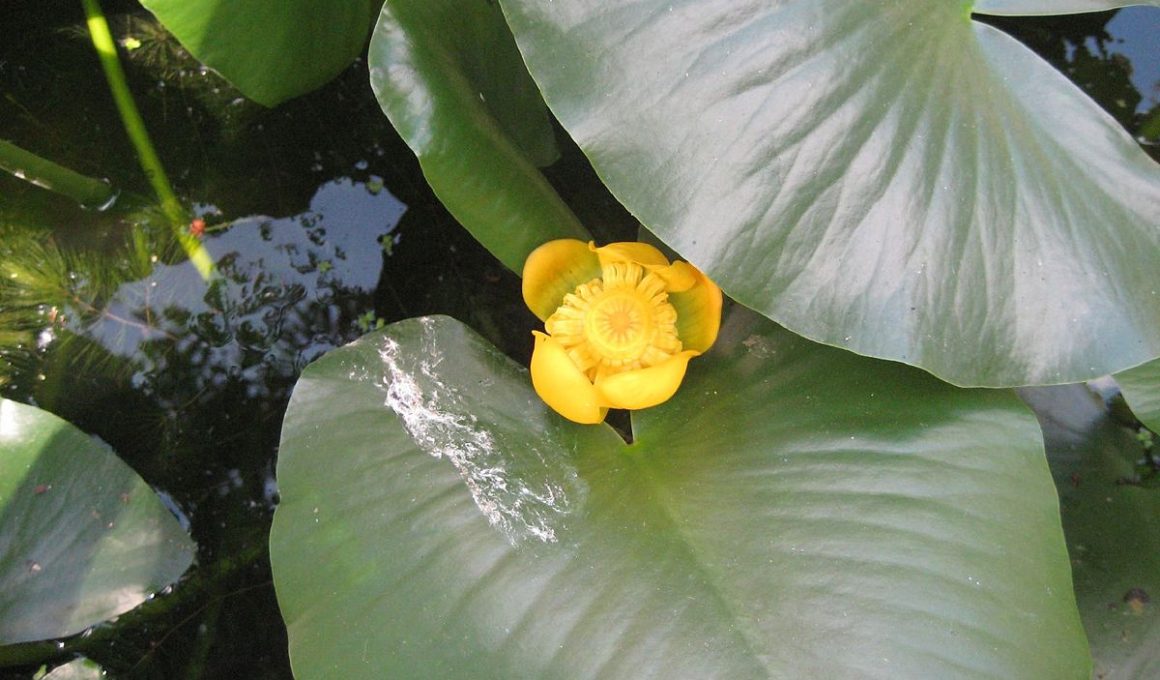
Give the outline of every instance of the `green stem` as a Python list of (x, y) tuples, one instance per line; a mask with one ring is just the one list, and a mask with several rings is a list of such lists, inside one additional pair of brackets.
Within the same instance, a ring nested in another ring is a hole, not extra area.
[(1160, 106), (1155, 106), (1150, 112), (1147, 119), (1140, 127), (1139, 132), (1139, 136), (1147, 141), (1154, 142), (1160, 141)]
[(214, 643), (224, 601), (224, 597), (214, 594), (206, 607), (202, 619), (198, 626), (199, 630), (197, 637), (193, 644), (193, 648), (188, 654), (183, 675), (191, 680), (197, 680), (206, 677), (205, 669)]
[(63, 195), (86, 207), (101, 208), (106, 206), (116, 197), (113, 188), (105, 181), (80, 174), (3, 140), (0, 140), (0, 168), (28, 182)]
[(137, 153), (141, 166), (159, 199), (166, 216), (176, 225), (187, 221), (185, 213), (174, 193), (129, 89), (124, 71), (120, 63), (114, 42), (106, 20), (97, 0), (82, 0), (92, 41), (101, 63), (124, 126)]
[(158, 197), (163, 211), (170, 222), (179, 241), (194, 265), (206, 280), (212, 275), (213, 266), (212, 260), (202, 244), (185, 229), (190, 219), (174, 193), (129, 89), (108, 24), (97, 0), (81, 0), (92, 42), (97, 52), (125, 129), (137, 153), (140, 165)]

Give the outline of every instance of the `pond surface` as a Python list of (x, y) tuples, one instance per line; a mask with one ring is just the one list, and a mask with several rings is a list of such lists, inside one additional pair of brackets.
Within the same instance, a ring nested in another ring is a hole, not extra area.
[[(0, 46), (0, 136), (88, 175), (108, 178), (121, 192), (115, 206), (103, 212), (82, 209), (59, 197), (6, 175), (0, 176), (0, 267), (37, 273), (22, 284), (0, 286), (0, 390), (8, 398), (37, 404), (106, 441), (164, 497), (198, 543), (197, 566), (178, 585), (138, 610), (72, 639), (32, 648), (0, 674), (27, 678), (39, 666), (83, 653), (120, 677), (290, 677), (286, 640), (271, 581), (265, 541), (278, 494), (274, 472), (280, 423), (295, 379), (308, 362), (381, 324), (438, 312), (463, 320), (512, 357), (527, 363), (535, 319), (523, 306), (517, 277), (491, 257), (446, 213), (427, 187), (413, 155), (393, 131), (372, 95), (361, 59), (324, 89), (270, 111), (246, 101), (222, 79), (198, 65), (133, 2), (105, 2), (115, 37), (140, 41), (125, 59), (133, 91), (180, 198), (205, 223), (204, 243), (224, 276), (208, 285), (188, 262), (166, 250), (163, 227), (110, 98), (76, 2), (47, 2), (0, 7), (6, 38)], [(1153, 41), (1158, 13), (1147, 7), (1118, 12), (1037, 19), (987, 19), (1022, 40), (1076, 80), (1135, 136), (1160, 110), (1160, 47)], [(566, 145), (563, 159), (547, 171), (575, 212), (603, 240), (621, 240), (634, 234), (634, 222), (603, 189), (577, 149)], [(1155, 158), (1160, 148), (1142, 139)]]

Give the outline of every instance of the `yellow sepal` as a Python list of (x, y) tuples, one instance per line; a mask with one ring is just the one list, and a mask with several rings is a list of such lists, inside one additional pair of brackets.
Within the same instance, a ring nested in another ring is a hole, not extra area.
[(623, 262), (633, 262), (651, 269), (656, 266), (665, 267), (669, 265), (668, 259), (656, 248), (648, 244), (639, 242), (617, 242), (601, 247), (597, 247), (593, 244), (589, 244), (590, 249), (598, 256), (601, 265)]
[(685, 291), (669, 293), (668, 300), (677, 312), (677, 334), (684, 348), (704, 353), (713, 345), (719, 332), (723, 300), (720, 288), (701, 272), (691, 265), (687, 265), (697, 280), (695, 284)]
[(683, 351), (656, 365), (648, 368), (636, 369), (610, 375), (597, 377), (595, 387), (601, 398), (601, 401), (611, 407), (634, 410), (655, 406), (671, 398), (680, 386), (686, 371), (688, 360), (700, 353), (696, 351)]
[(544, 402), (563, 417), (581, 424), (596, 424), (603, 421), (608, 408), (601, 405), (597, 390), (584, 373), (576, 366), (560, 343), (543, 333), (534, 330), (535, 344), (530, 366), (531, 377), (534, 389)]
[(687, 262), (677, 261), (668, 266), (647, 266), (648, 270), (655, 274), (665, 282), (667, 292), (672, 293), (684, 292), (693, 287), (699, 281), (698, 270)]
[(555, 312), (566, 295), (573, 292), (578, 286), (601, 276), (600, 260), (587, 243), (573, 239), (560, 239), (548, 242), (540, 246), (529, 255), (524, 265), (522, 287), (523, 298), (530, 310), (541, 320), (545, 320)]

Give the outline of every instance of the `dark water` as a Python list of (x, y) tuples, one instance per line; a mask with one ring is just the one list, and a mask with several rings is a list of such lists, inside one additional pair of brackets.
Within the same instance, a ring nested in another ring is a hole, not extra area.
[[(286, 638), (271, 583), (265, 540), (278, 494), (273, 474), (281, 418), (293, 383), (306, 363), (381, 323), (440, 312), (463, 320), (517, 360), (527, 362), (534, 319), (522, 306), (518, 279), (487, 254), (440, 206), (372, 96), (362, 60), (320, 91), (269, 111), (246, 101), (217, 76), (199, 67), (132, 2), (105, 2), (115, 37), (133, 36), (142, 42), (125, 60), (132, 87), (178, 194), (209, 225), (205, 243), (226, 276), (211, 287), (164, 247), (165, 229), (149, 206), (150, 191), (126, 139), (84, 28), (79, 3), (48, 1), (0, 5), (0, 136), (88, 175), (108, 177), (122, 192), (114, 209), (96, 213), (6, 175), (0, 176), (0, 262), (38, 266), (45, 273), (29, 288), (0, 287), (0, 393), (50, 410), (107, 442), (171, 503), (199, 545), (197, 567), (171, 590), (136, 611), (75, 638), (22, 649), (19, 666), (0, 651), (0, 674), (27, 678), (40, 665), (84, 653), (119, 677), (289, 677)], [(987, 19), (1030, 45), (1084, 87), (1134, 135), (1158, 112), (1155, 79), (1160, 50), (1146, 32), (1124, 30), (1160, 12), (1125, 10), (1113, 35), (1115, 12), (1045, 19)], [(635, 224), (601, 187), (577, 150), (565, 144), (563, 160), (546, 172), (568, 202), (601, 240), (631, 238)]]

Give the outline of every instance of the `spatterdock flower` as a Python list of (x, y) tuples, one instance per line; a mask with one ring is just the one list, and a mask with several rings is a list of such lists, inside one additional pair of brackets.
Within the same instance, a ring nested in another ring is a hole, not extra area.
[(609, 408), (640, 409), (663, 403), (675, 393), (685, 374), (688, 361), (707, 350), (716, 339), (720, 324), (722, 301), (720, 289), (696, 268), (684, 261), (670, 262), (658, 249), (640, 242), (615, 243), (602, 247), (570, 239), (547, 242), (529, 255), (523, 270), (523, 296), (529, 308), (545, 323), (545, 332), (534, 331), (535, 345), (530, 368), (534, 389), (551, 408), (572, 421), (587, 424), (602, 422)]

